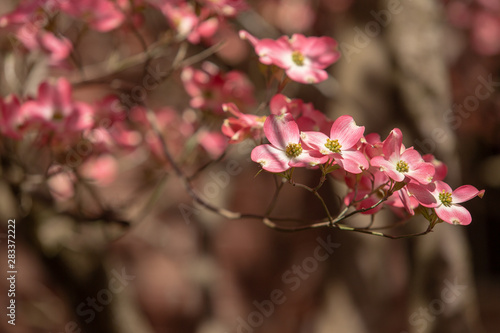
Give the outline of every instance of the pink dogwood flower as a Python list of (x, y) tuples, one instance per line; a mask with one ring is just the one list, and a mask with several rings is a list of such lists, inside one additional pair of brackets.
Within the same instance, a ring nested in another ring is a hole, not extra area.
[(61, 135), (61, 138), (91, 128), (94, 123), (93, 116), (94, 112), (91, 106), (86, 103), (72, 100), (72, 90), (71, 85), (67, 79), (63, 78), (59, 78), (53, 85), (46, 81), (39, 86), (37, 99), (25, 102), (21, 107), (26, 120), (27, 125), (38, 126), (45, 132)]
[(259, 163), (264, 170), (276, 173), (283, 172), (293, 167), (301, 167), (314, 166), (325, 163), (328, 157), (317, 157), (312, 155), (313, 151), (303, 147), (300, 141), (300, 136), (298, 126), (290, 113), (285, 113), (279, 116), (272, 114), (267, 118), (264, 124), (264, 132), (270, 143), (257, 146), (252, 150), (251, 155), (252, 161)]
[(413, 196), (419, 201), (422, 206), (433, 208), (440, 219), (448, 223), (456, 225), (467, 225), (471, 223), (472, 218), (468, 210), (460, 204), (477, 196), (482, 197), (484, 194), (484, 190), (479, 191), (474, 186), (468, 185), (464, 185), (459, 187), (453, 191), (451, 187), (447, 183), (438, 180), (431, 184), (424, 186), (417, 184), (409, 184), (408, 187)]
[(255, 103), (253, 96), (254, 88), (252, 84), (245, 74), (235, 70), (225, 73), (220, 71), (219, 67), (210, 62), (203, 62), (201, 71), (190, 67), (184, 68), (181, 74), (181, 78), (185, 89), (191, 97), (190, 106), (194, 108), (210, 111), (219, 114), (223, 113), (222, 104), (232, 102), (240, 106), (251, 105)]
[(375, 156), (370, 160), (371, 165), (379, 168), (395, 181), (400, 182), (404, 181), (406, 177), (414, 180), (422, 184), (427, 184), (431, 182), (435, 173), (435, 169), (433, 165), (424, 161), (419, 153), (411, 147), (411, 148), (406, 149), (402, 143), (402, 134), (400, 130), (396, 128), (389, 135), (383, 143), (383, 152), (384, 156)]
[(21, 104), (17, 96), (13, 95), (9, 95), (4, 99), (0, 98), (0, 134), (16, 139), (21, 139), (22, 137), (21, 128), (24, 122), (24, 118), (20, 108)]
[(61, 11), (87, 22), (92, 29), (102, 32), (108, 32), (122, 25), (126, 19), (126, 15), (124, 14), (124, 10), (128, 3), (128, 1), (124, 0), (112, 1), (114, 0), (81, 0), (77, 1), (60, 1), (60, 7)]
[(240, 12), (249, 8), (245, 0), (198, 0), (203, 6), (209, 9), (213, 12), (218, 15), (229, 17), (234, 17)]
[(72, 47), (70, 40), (62, 36), (57, 36), (52, 32), (45, 29), (49, 24), (48, 12), (56, 9), (51, 2), (37, 1), (24, 1), (13, 11), (0, 17), (0, 28), (5, 28), (13, 33), (16, 39), (29, 51), (41, 51), (49, 56), (49, 66), (62, 67), (66, 65), (65, 61), (71, 53)]
[(328, 78), (328, 74), (324, 69), (331, 65), (339, 59), (340, 55), (336, 48), (338, 43), (332, 38), (328, 37), (306, 37), (301, 34), (294, 34), (291, 38), (283, 36), (276, 40), (266, 39), (259, 40), (243, 29), (240, 33), (240, 38), (248, 40), (253, 45), (261, 63), (268, 65), (272, 64), (284, 69), (288, 77), (297, 82), (308, 84), (322, 82)]
[(99, 186), (104, 187), (112, 183), (116, 179), (119, 169), (118, 163), (115, 157), (110, 154), (103, 154), (98, 156), (92, 156), (81, 165), (80, 170), (82, 176), (88, 180), (95, 182)]
[(198, 133), (197, 138), (200, 145), (208, 154), (212, 159), (216, 159), (222, 155), (227, 148), (228, 142), (227, 138), (219, 132), (212, 132), (203, 130)]
[(354, 174), (358, 174), (369, 168), (369, 164), (365, 156), (357, 148), (357, 144), (363, 136), (364, 130), (364, 126), (357, 126), (354, 120), (351, 116), (344, 115), (338, 118), (333, 124), (331, 128), (329, 137), (323, 133), (319, 132), (306, 131), (301, 133), (301, 137), (305, 145), (309, 147), (320, 154), (331, 158), (345, 170)]
[(222, 127), (222, 133), (230, 139), (228, 143), (235, 143), (243, 141), (245, 139), (250, 137), (254, 139), (258, 139), (262, 137), (262, 131), (266, 116), (259, 117), (259, 116), (251, 114), (245, 114), (239, 111), (238, 107), (233, 103), (222, 104), (225, 112), (229, 112), (236, 117), (230, 117), (224, 120)]
[(279, 115), (289, 111), (293, 116), (297, 123), (300, 131), (318, 131), (329, 134), (333, 121), (327, 118), (322, 112), (315, 110), (312, 103), (305, 103), (300, 99), (290, 99), (284, 95), (280, 94), (276, 94), (270, 101), (270, 110), (272, 114)]
[(161, 0), (148, 0), (149, 3), (160, 10), (167, 20), (169, 24), (177, 33), (177, 37), (180, 39), (186, 39), (193, 44), (199, 44), (202, 38), (210, 38), (215, 34), (219, 26), (219, 21), (217, 17), (210, 17), (210, 9), (203, 7), (195, 8), (194, 4), (192, 4), (183, 0), (171, 0), (167, 1)]

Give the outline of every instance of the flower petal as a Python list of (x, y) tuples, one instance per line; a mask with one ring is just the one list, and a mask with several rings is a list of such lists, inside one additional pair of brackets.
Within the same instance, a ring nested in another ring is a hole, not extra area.
[(429, 163), (424, 162), (419, 164), (414, 169), (412, 165), (410, 165), (410, 169), (408, 173), (406, 173), (406, 176), (422, 184), (427, 184), (431, 182), (436, 169), (434, 167), (431, 163)]
[(314, 67), (323, 69), (329, 66), (335, 62), (340, 58), (340, 52), (337, 51), (337, 43), (332, 37), (309, 37), (307, 38), (302, 35), (294, 34), (291, 39), (292, 47), (301, 51), (306, 57), (310, 59)]
[(351, 148), (359, 142), (363, 135), (365, 129), (364, 126), (357, 126), (354, 120), (351, 116), (345, 115), (336, 119), (331, 128), (330, 133), (330, 137), (332, 140), (337, 139), (342, 146), (342, 150), (345, 150)]
[(380, 156), (375, 156), (377, 157), (372, 158), (370, 162), (372, 166), (377, 167), (383, 172), (387, 174), (387, 176), (396, 181), (400, 182), (404, 180), (405, 176), (401, 173), (396, 170), (396, 166), (392, 163), (386, 160), (384, 157)]
[(290, 143), (299, 143), (300, 138), (298, 126), (293, 118), (292, 114), (286, 113), (280, 116), (271, 115), (267, 118), (264, 124), (264, 131), (267, 138), (272, 145), (285, 151), (287, 145)]
[(289, 163), (289, 159), (284, 151), (278, 149), (268, 144), (263, 144), (265, 145), (260, 145), (254, 148), (251, 153), (251, 160), (260, 164), (261, 164), (262, 168), (267, 171), (276, 173), (286, 171), (291, 167), (287, 164)]
[(324, 81), (328, 78), (328, 73), (321, 69), (314, 68), (307, 66), (298, 66), (292, 63), (292, 66), (286, 69), (286, 73), (290, 79), (300, 83), (307, 84), (313, 84), (318, 83)]
[(477, 190), (478, 189), (473, 186), (469, 185), (463, 185), (456, 189), (452, 194), (452, 202), (455, 203), (461, 203), (469, 200), (480, 194), (481, 191)]
[(369, 164), (364, 155), (360, 151), (354, 150), (344, 151), (343, 150), (341, 159), (335, 159), (338, 164), (345, 170), (351, 173), (358, 174), (365, 170), (369, 168)]
[(389, 159), (391, 155), (395, 155), (394, 158), (398, 160), (400, 159), (401, 148), (403, 139), (401, 130), (397, 128), (394, 128), (384, 142), (383, 145), (383, 152), (386, 158)]
[(439, 205), (438, 200), (431, 192), (435, 186), (434, 184), (424, 185), (419, 184), (411, 182), (411, 183), (407, 184), (408, 192), (416, 198), (419, 203), (423, 206), (428, 207), (435, 207)]
[(320, 132), (308, 131), (304, 131), (306, 132), (301, 132), (300, 136), (304, 144), (314, 150), (319, 152), (324, 155), (328, 155), (332, 152), (327, 148), (324, 146), (327, 142), (328, 136)]
[(423, 158), (421, 157), (420, 153), (413, 148), (408, 148), (401, 154), (400, 159), (406, 162), (410, 165), (416, 165), (424, 162)]
[(436, 181), (434, 182), (436, 186), (436, 187), (433, 193), (437, 198), (438, 194), (444, 191), (444, 192), (451, 193), (453, 192), (450, 186), (446, 183), (442, 181)]
[(314, 155), (315, 151), (309, 150), (303, 150), (303, 152), (298, 156), (290, 160), (289, 165), (292, 167), (310, 167), (326, 163), (328, 160), (328, 156), (318, 156)]
[(443, 204), (435, 209), (437, 215), (444, 221), (451, 224), (458, 225), (467, 225), (471, 223), (472, 219), (471, 215), (468, 210), (464, 207), (460, 205), (453, 205), (449, 207), (445, 207)]
[(287, 112), (288, 110), (288, 104), (292, 101), (285, 96), (281, 94), (276, 94), (271, 100), (269, 106), (271, 114), (278, 115), (278, 116), (283, 114)]

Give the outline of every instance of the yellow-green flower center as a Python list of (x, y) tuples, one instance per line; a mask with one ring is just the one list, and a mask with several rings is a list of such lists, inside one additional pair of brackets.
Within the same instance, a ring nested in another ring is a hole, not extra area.
[(403, 173), (407, 173), (409, 171), (409, 167), (407, 163), (404, 161), (400, 160), (397, 164), (396, 166), (396, 170), (399, 172)]
[(304, 56), (300, 51), (293, 51), (292, 54), (292, 59), (294, 63), (298, 66), (303, 66), (305, 57)]
[(452, 204), (452, 200), (451, 193), (447, 192), (444, 190), (443, 189), (441, 193), (439, 193), (439, 199), (444, 206), (446, 207), (450, 207)]
[(341, 151), (342, 146), (338, 141), (337, 139), (331, 140), (332, 139), (327, 139), (325, 146), (327, 148), (332, 152), (336, 153), (340, 153)]
[(298, 157), (301, 154), (303, 149), (302, 148), (300, 143), (289, 143), (287, 146), (285, 151), (287, 156), (290, 158)]
[(260, 123), (264, 123), (267, 118), (267, 116), (264, 116), (256, 118), (256, 121)]

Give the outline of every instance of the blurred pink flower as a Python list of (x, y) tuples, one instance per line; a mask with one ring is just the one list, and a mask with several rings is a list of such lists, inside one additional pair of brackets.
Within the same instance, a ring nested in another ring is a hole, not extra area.
[(259, 40), (243, 29), (240, 33), (240, 38), (248, 40), (253, 45), (261, 63), (268, 65), (272, 64), (284, 69), (289, 78), (297, 82), (308, 84), (313, 83), (318, 83), (327, 79), (328, 75), (324, 69), (338, 60), (341, 54), (337, 50), (337, 43), (333, 38), (327, 37), (306, 37), (300, 34), (294, 34), (291, 38), (283, 36), (276, 40), (266, 39)]
[(261, 11), (264, 19), (274, 25), (287, 34), (297, 33), (301, 33), (311, 28), (316, 18), (316, 14), (312, 7), (312, 4), (310, 0), (269, 0), (261, 2)]
[(247, 138), (252, 138), (256, 140), (261, 138), (263, 133), (262, 132), (263, 125), (266, 119), (265, 115), (261, 117), (251, 114), (244, 114), (240, 112), (237, 106), (233, 103), (222, 104), (225, 112), (229, 112), (235, 117), (229, 117), (224, 120), (222, 127), (222, 133), (230, 139), (229, 143), (235, 143), (240, 142)]
[(34, 126), (39, 127), (43, 134), (50, 136), (55, 136), (54, 139), (65, 139), (72, 135), (78, 134), (82, 131), (91, 128), (94, 123), (93, 118), (94, 112), (91, 106), (86, 103), (73, 100), (71, 84), (64, 78), (59, 78), (53, 85), (46, 81), (39, 86), (37, 99), (26, 101), (21, 107), (26, 123), (29, 127)]
[(227, 139), (224, 135), (219, 132), (200, 131), (197, 136), (197, 139), (201, 147), (203, 147), (212, 159), (216, 159), (222, 155), (227, 147), (228, 143)]
[(89, 24), (92, 29), (102, 32), (107, 32), (121, 26), (126, 19), (124, 12), (124, 7), (128, 4), (128, 0), (120, 0), (116, 1), (110, 0), (80, 0), (76, 1), (60, 1), (60, 10)]
[(254, 87), (244, 73), (235, 70), (225, 73), (221, 72), (219, 68), (214, 64), (209, 62), (203, 62), (201, 71), (190, 67), (184, 68), (181, 75), (181, 79), (188, 94), (192, 97), (190, 103), (191, 107), (220, 114), (224, 113), (223, 112), (222, 104), (230, 102), (234, 103), (242, 108), (255, 104), (254, 96)]
[(80, 167), (81, 175), (91, 181), (95, 181), (98, 186), (106, 186), (112, 183), (116, 178), (118, 171), (118, 166), (116, 158), (109, 154), (104, 154), (99, 156), (94, 156), (84, 162)]
[(10, 95), (3, 99), (0, 96), (0, 134), (16, 139), (22, 139), (22, 130), (21, 128), (24, 122), (24, 117), (22, 113), (20, 108), (21, 104), (16, 95)]
[(314, 109), (313, 103), (305, 103), (300, 99), (291, 99), (281, 94), (277, 94), (270, 100), (270, 109), (271, 113), (279, 115), (289, 111), (292, 114), (298, 125), (300, 131), (319, 131), (328, 135), (332, 126), (333, 121), (329, 119), (321, 112)]
[(249, 8), (245, 0), (197, 0), (203, 7), (207, 8), (214, 13), (221, 16), (233, 17), (237, 15), (242, 11), (243, 11)]
[(494, 55), (500, 53), (500, 14), (495, 14), (485, 11), (479, 11), (474, 15), (472, 29), (472, 44), (477, 52), (483, 55)]
[(55, 200), (60, 201), (66, 201), (72, 198), (75, 192), (74, 185), (76, 181), (76, 177), (72, 170), (61, 165), (57, 164), (58, 165), (53, 165), (48, 169), (47, 176), (47, 183), (49, 191)]
[(70, 40), (62, 36), (57, 36), (52, 32), (44, 29), (49, 23), (48, 14), (44, 11), (49, 9), (41, 5), (49, 6), (41, 1), (33, 1), (29, 2), (25, 1), (20, 4), (14, 11), (0, 17), (0, 28), (5, 28), (13, 33), (17, 40), (29, 51), (41, 51), (49, 56), (49, 65), (56, 67), (65, 67), (66, 61), (72, 50), (72, 45)]

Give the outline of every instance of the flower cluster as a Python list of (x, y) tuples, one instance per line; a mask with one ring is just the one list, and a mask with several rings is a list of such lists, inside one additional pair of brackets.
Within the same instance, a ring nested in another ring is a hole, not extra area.
[[(396, 127), (383, 142), (377, 134), (364, 135), (365, 127), (357, 125), (352, 117), (345, 115), (338, 118), (332, 123), (328, 133), (301, 128), (299, 120), (303, 117), (296, 119), (292, 112), (300, 103), (288, 99), (282, 95), (275, 95), (270, 104), (270, 113), (263, 125), (263, 131), (270, 144), (261, 144), (254, 148), (250, 158), (261, 165), (264, 170), (274, 173), (279, 173), (287, 177), (286, 171), (295, 167), (320, 168), (324, 174), (331, 174), (347, 184), (349, 191), (344, 200), (347, 206), (352, 205), (366, 214), (374, 214), (386, 204), (396, 210), (405, 209), (411, 216), (417, 210), (432, 222), (440, 220), (453, 224), (468, 225), (471, 221), (471, 217), (467, 210), (459, 204), (476, 196), (482, 196), (484, 192), (465, 184), (454, 191), (442, 180), (446, 174), (446, 166), (431, 155), (422, 156), (412, 147), (406, 148), (403, 143), (403, 134)], [(424, 208), (432, 208), (430, 212)]]
[[(215, 40), (225, 39), (236, 46), (225, 55), (247, 50), (228, 21), (248, 8), (245, 0), (23, 0), (13, 11), (0, 17), (0, 25), (36, 59), (43, 53), (48, 72), (62, 77), (40, 82), (36, 96), (19, 96), (12, 94), (0, 98), (0, 134), (8, 140), (25, 140), (28, 146), (43, 147), (53, 160), (45, 169), (48, 187), (61, 198), (72, 196), (72, 184), (82, 177), (107, 185), (119, 169), (117, 155), (130, 153), (150, 157), (141, 159), (158, 168), (172, 167), (181, 178), (183, 172), (176, 162), (182, 160), (183, 166), (192, 166), (204, 160), (216, 161), (224, 156), (228, 143), (238, 143), (248, 139), (256, 144), (249, 157), (268, 172), (280, 175), (296, 186), (293, 168), (317, 169), (322, 173), (320, 182), (315, 189), (301, 184), (320, 198), (318, 190), (329, 176), (346, 184), (348, 190), (343, 199), (346, 209), (334, 222), (324, 201), (320, 197), (331, 225), (354, 213), (373, 214), (386, 207), (402, 215), (422, 214), (432, 225), (442, 221), (454, 224), (468, 225), (473, 219), (461, 203), (485, 193), (467, 184), (454, 190), (444, 182), (448, 167), (430, 155), (423, 156), (413, 148), (404, 146), (402, 132), (395, 127), (384, 140), (376, 133), (367, 134), (349, 114), (330, 120), (310, 103), (286, 97), (282, 92), (291, 81), (306, 84), (316, 84), (328, 79), (327, 68), (340, 58), (336, 40), (330, 37), (308, 37), (297, 33), (275, 39), (259, 39), (247, 31), (239, 30), (239, 37), (252, 45), (266, 74), (266, 94), (257, 92), (246, 74), (236, 69), (225, 71), (216, 63), (225, 57), (216, 46), (193, 56), (192, 51), (200, 48), (189, 44), (213, 44)], [(73, 36), (73, 41), (62, 35), (62, 22), (82, 33), (91, 30), (104, 34), (118, 34), (126, 30), (141, 43), (143, 54), (135, 54), (136, 50), (132, 47), (117, 51), (118, 66), (112, 69), (92, 65), (79, 54), (81, 35)], [(63, 75), (74, 78), (70, 60), (80, 68), (82, 86), (110, 79), (109, 89), (128, 90), (127, 82), (113, 79), (117, 74), (144, 64), (143, 86), (129, 88), (137, 104), (124, 106), (116, 95), (109, 95), (90, 102), (74, 99), (72, 85)], [(178, 73), (189, 100), (189, 106), (181, 110), (162, 105), (154, 109), (149, 106), (146, 93)], [(164, 45), (174, 45), (178, 54), (171, 53), (172, 65), (166, 75), (154, 76), (155, 85), (149, 84), (151, 63), (157, 61)], [(149, 10), (165, 20), (160, 43), (148, 43), (153, 35), (141, 35), (149, 29), (143, 17)], [(80, 149), (79, 163), (63, 162), (64, 155), (83, 142), (90, 144), (89, 150)], [(249, 113), (256, 101), (265, 96), (255, 114)], [(308, 5), (296, 3), (295, 13)], [(28, 68), (26, 77), (38, 81)], [(20, 91), (29, 90), (33, 83), (29, 82)], [(189, 188), (198, 171), (186, 183)], [(211, 162), (199, 168), (202, 172)], [(309, 22), (296, 22), (305, 27)], [(211, 52), (221, 56), (210, 58)], [(270, 113), (261, 114), (268, 108)]]
[(59, 0), (24, 0), (10, 13), (0, 16), (0, 28), (8, 29), (27, 51), (38, 51), (47, 55), (49, 59), (49, 64), (54, 67), (67, 67), (69, 56), (73, 50), (73, 46), (70, 40), (59, 33), (54, 28), (56, 19), (62, 14), (82, 22), (91, 29), (102, 33), (114, 31), (123, 26), (136, 28), (144, 22), (143, 14), (145, 9), (149, 7), (157, 10), (163, 14), (171, 29), (175, 31), (179, 40), (186, 40), (193, 44), (197, 44), (204, 40), (210, 41), (210, 39), (224, 23), (226, 19), (230, 18), (247, 9), (246, 0), (200, 0), (196, 3), (184, 0), (161, 1), (157, 0), (81, 0), (77, 1)]
[(240, 12), (247, 9), (246, 1), (242, 0), (198, 0), (196, 4), (194, 2), (182, 0), (167, 1), (153, 0), (145, 0), (154, 7), (158, 8), (163, 14), (172, 28), (177, 32), (179, 38), (186, 39), (193, 44), (197, 44), (204, 39), (210, 39), (217, 31), (224, 22), (227, 17), (234, 17)]

